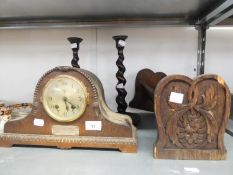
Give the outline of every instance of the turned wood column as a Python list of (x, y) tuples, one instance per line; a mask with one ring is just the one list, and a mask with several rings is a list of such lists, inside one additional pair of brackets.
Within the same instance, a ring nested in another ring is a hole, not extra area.
[(125, 113), (126, 111), (127, 106), (128, 106), (125, 100), (125, 98), (127, 94), (127, 92), (124, 87), (126, 83), (126, 80), (124, 76), (124, 71), (125, 73), (126, 69), (123, 63), (124, 59), (123, 51), (125, 46), (125, 40), (129, 37), (124, 35), (123, 35), (119, 35), (117, 36), (113, 36), (113, 38), (116, 42), (116, 47), (118, 51), (118, 60), (117, 58), (116, 64), (118, 68), (118, 70), (116, 74), (116, 77), (118, 81), (116, 87), (116, 91), (117, 89), (118, 94), (116, 98), (116, 103), (118, 104), (117, 111), (120, 113)]
[(73, 58), (71, 62), (71, 64), (73, 67), (80, 68), (79, 63), (78, 65), (79, 58), (78, 54), (80, 43), (81, 43), (83, 39), (82, 38), (74, 37), (71, 37), (67, 38), (70, 43), (71, 43), (71, 47), (73, 52)]

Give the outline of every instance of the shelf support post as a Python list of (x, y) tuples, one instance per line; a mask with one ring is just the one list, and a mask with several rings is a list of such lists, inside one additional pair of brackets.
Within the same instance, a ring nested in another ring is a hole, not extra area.
[(203, 74), (204, 74), (205, 62), (205, 53), (206, 37), (206, 31), (208, 27), (204, 24), (199, 24), (201, 25), (197, 25), (196, 28), (198, 32), (198, 42), (197, 59), (197, 76)]

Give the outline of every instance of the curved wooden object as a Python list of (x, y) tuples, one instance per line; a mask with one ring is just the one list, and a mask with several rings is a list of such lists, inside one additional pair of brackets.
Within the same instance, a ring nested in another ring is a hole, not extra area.
[[(61, 148), (83, 147), (100, 148), (111, 148), (118, 149), (123, 152), (136, 152), (137, 148), (136, 143), (136, 131), (129, 116), (112, 112), (107, 106), (105, 101), (103, 87), (99, 80), (95, 75), (88, 71), (81, 69), (69, 67), (58, 67), (49, 71), (41, 78), (36, 87), (32, 111), (29, 115), (23, 118), (18, 118), (10, 120), (4, 125), (4, 133), (0, 134), (0, 146), (11, 146), (15, 144), (32, 145), (36, 145), (55, 146)], [(49, 117), (43, 107), (41, 99), (43, 90), (43, 88), (49, 80), (61, 74), (64, 75), (68, 75), (80, 80), (87, 88), (89, 95), (89, 102), (82, 116), (74, 121), (70, 122), (59, 122)], [(85, 127), (85, 121), (100, 121), (102, 125), (102, 130), (87, 130)], [(39, 120), (45, 122), (41, 126), (35, 125), (35, 120)]]
[(135, 86), (135, 94), (133, 99), (129, 104), (129, 106), (135, 108), (149, 111), (153, 112), (154, 110), (154, 90), (156, 87), (159, 81), (165, 77), (166, 77), (166, 74), (162, 72), (158, 72), (154, 73), (152, 70), (148, 69), (144, 69), (140, 71), (139, 71), (136, 77)]
[[(202, 75), (193, 80), (185, 76), (179, 75), (173, 75), (165, 78), (159, 83), (156, 89), (154, 98), (155, 102), (155, 109), (158, 131), (158, 136), (154, 148), (154, 158), (175, 159), (198, 159), (217, 160), (226, 159), (226, 150), (223, 142), (225, 130), (229, 118), (230, 110), (230, 91), (223, 79), (216, 75)], [(184, 95), (181, 103), (177, 101), (171, 100), (171, 92), (179, 93)]]

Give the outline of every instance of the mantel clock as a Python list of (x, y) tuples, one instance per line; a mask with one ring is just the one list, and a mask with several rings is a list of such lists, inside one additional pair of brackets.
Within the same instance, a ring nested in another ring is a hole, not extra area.
[(36, 87), (32, 108), (32, 110), (27, 116), (10, 119), (4, 126), (4, 131), (0, 135), (0, 146), (9, 147), (13, 145), (31, 145), (54, 146), (67, 149), (74, 147), (107, 148), (117, 149), (123, 152), (136, 152), (136, 142), (135, 129), (129, 116), (112, 112), (106, 104), (104, 97), (104, 91), (101, 83), (97, 77), (92, 73), (86, 70), (65, 66), (54, 68), (41, 77)]

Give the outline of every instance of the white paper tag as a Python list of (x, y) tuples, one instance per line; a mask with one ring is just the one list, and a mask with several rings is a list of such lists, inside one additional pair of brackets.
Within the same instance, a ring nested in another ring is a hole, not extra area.
[(183, 100), (184, 94), (181, 93), (171, 92), (169, 100), (171, 102), (181, 104), (183, 103)]
[(115, 87), (120, 88), (124, 88), (124, 87), (123, 83), (119, 84)]
[(118, 43), (119, 46), (124, 47), (125, 47), (126, 43), (125, 41), (121, 40), (119, 40)]
[(184, 172), (190, 174), (196, 174), (200, 173), (200, 170), (198, 168), (188, 167), (184, 167)]
[(33, 122), (34, 125), (36, 126), (40, 126), (40, 127), (44, 126), (44, 120), (43, 119), (39, 119), (35, 118)]
[(86, 130), (90, 130), (101, 131), (102, 129), (102, 122), (100, 121), (85, 121), (85, 128)]
[(77, 48), (77, 43), (72, 43), (71, 46), (72, 50), (74, 48)]

